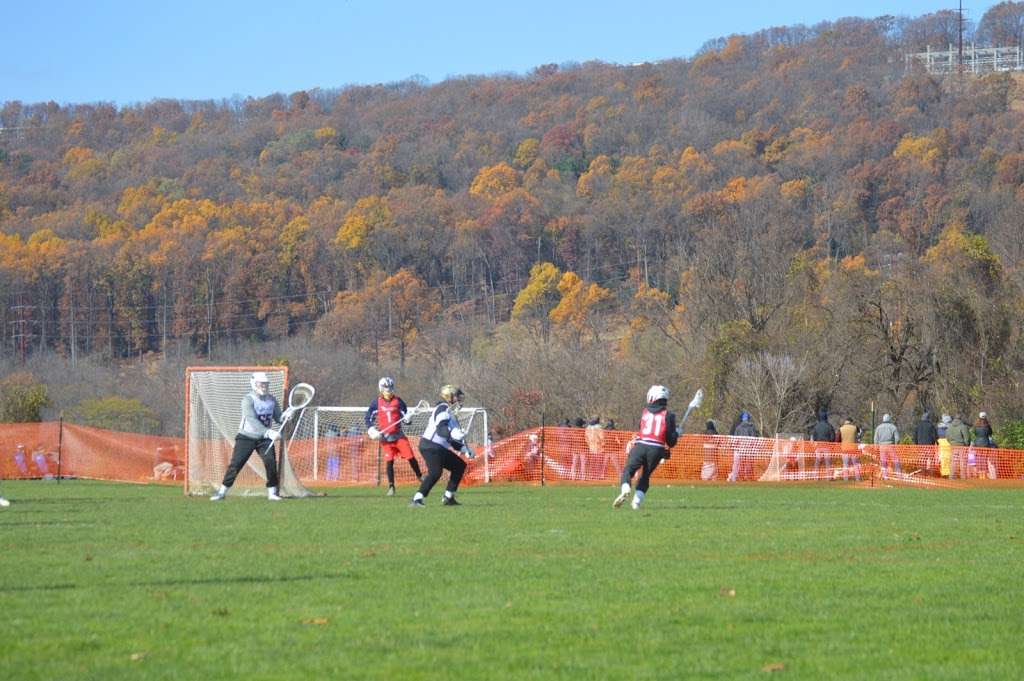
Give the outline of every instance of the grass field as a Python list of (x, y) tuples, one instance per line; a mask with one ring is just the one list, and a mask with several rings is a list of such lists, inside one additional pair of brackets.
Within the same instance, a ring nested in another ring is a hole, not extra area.
[(3, 679), (561, 679), (800, 678), (941, 679), (1020, 678), (1024, 671), (1024, 550), (1024, 497), (1019, 490), (860, 489), (840, 486), (654, 487), (643, 511), (611, 510), (611, 487), (508, 487), (464, 489), (461, 508), (442, 508), (436, 492), (425, 510), (407, 508), (408, 493), (388, 499), (375, 489), (332, 490), (326, 498), (271, 503), (259, 498), (229, 498), (221, 504), (182, 497), (179, 489), (69, 481), (4, 483), (1, 490), (15, 503), (0, 512), (0, 660)]

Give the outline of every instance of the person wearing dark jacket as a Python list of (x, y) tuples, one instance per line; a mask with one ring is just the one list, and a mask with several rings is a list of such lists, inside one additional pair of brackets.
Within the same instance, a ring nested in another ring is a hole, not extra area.
[(913, 430), (913, 443), (918, 444), (923, 446), (927, 445), (930, 449), (922, 451), (922, 467), (927, 471), (941, 471), (941, 467), (935, 445), (939, 440), (939, 431), (932, 422), (931, 415), (927, 412), (921, 415), (921, 420)]
[[(818, 414), (818, 420), (812, 431), (812, 440), (816, 442), (829, 443), (834, 443), (836, 440), (836, 435), (834, 427), (829, 423), (827, 411), (821, 409)], [(829, 445), (817, 445), (815, 448), (815, 460), (814, 467), (815, 477), (819, 477), (819, 464), (820, 462), (822, 474), (828, 472), (831, 449)]]
[(703, 461), (701, 471), (701, 480), (710, 480), (714, 479), (718, 468), (718, 432), (713, 420), (707, 420), (706, 425), (702, 447), (703, 451)]
[[(989, 473), (989, 453), (985, 450), (995, 446), (994, 442), (992, 438), (993, 430), (985, 412), (980, 412), (978, 417), (974, 424), (973, 428), (972, 453), (976, 455), (976, 464), (978, 468), (980, 477), (986, 477)], [(971, 455), (973, 454), (969, 453), (968, 457), (970, 465)]]
[(631, 504), (632, 510), (637, 510), (641, 504), (650, 485), (650, 477), (662, 460), (670, 458), (670, 450), (678, 441), (675, 414), (667, 409), (669, 391), (664, 385), (653, 385), (647, 393), (647, 404), (642, 412), (638, 431), (634, 437), (634, 443), (629, 451), (628, 458), (620, 477), (620, 493), (613, 502), (613, 508), (620, 508), (629, 497), (632, 490), (631, 481), (637, 470), (641, 472)]
[(938, 435), (936, 427), (931, 421), (929, 412), (925, 411), (922, 416), (915, 429), (913, 435), (913, 442), (917, 445), (935, 445), (938, 439)]
[[(733, 465), (727, 480), (736, 483), (743, 473), (752, 473), (750, 462), (747, 454), (752, 454), (755, 446), (744, 443), (735, 445), (733, 453)], [(740, 420), (731, 432), (734, 437), (744, 437), (755, 438), (760, 435), (751, 420), (751, 416), (746, 410), (740, 413)]]

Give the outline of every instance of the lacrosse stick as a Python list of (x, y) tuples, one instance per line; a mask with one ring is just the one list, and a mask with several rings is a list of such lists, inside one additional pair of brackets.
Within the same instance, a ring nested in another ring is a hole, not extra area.
[[(470, 431), (476, 412), (472, 411), (470, 414), (468, 421), (464, 428), (460, 423), (459, 428), (463, 433), (463, 452), (471, 460), (476, 458), (476, 453), (469, 444), (469, 443), (465, 441)], [(457, 417), (454, 413), (452, 417), (455, 417), (457, 422)]]
[(689, 404), (688, 407), (681, 420), (678, 427), (681, 430), (687, 419), (693, 410), (697, 408), (702, 404), (703, 398), (703, 389), (698, 389)]
[(315, 395), (315, 388), (309, 384), (303, 383), (299, 383), (292, 388), (289, 393), (289, 406), (282, 415), (282, 421), (279, 428), (267, 431), (267, 436), (272, 440), (276, 441), (280, 436), (283, 431), (284, 427), (290, 420), (294, 413), (303, 409), (309, 405)]
[(367, 435), (375, 441), (408, 419), (411, 423), (411, 418), (417, 414), (431, 409), (431, 405), (425, 400), (420, 400), (415, 406), (402, 414), (402, 418), (398, 420), (381, 430), (379, 430), (372, 426), (367, 431)]

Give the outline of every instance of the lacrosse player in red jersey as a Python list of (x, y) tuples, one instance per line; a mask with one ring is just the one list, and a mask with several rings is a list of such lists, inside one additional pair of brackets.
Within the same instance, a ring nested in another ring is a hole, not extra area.
[(394, 496), (395, 492), (394, 462), (396, 455), (408, 461), (417, 479), (422, 479), (421, 470), (407, 438), (402, 430), (402, 424), (410, 424), (412, 418), (404, 401), (395, 394), (395, 380), (390, 377), (382, 377), (378, 383), (379, 395), (369, 406), (365, 415), (368, 436), (372, 439), (380, 440), (385, 459), (388, 484), (387, 496)]
[(631, 505), (632, 510), (637, 510), (641, 504), (650, 485), (650, 477), (661, 461), (670, 457), (670, 448), (676, 444), (678, 439), (675, 414), (667, 409), (669, 391), (665, 386), (655, 385), (649, 389), (646, 398), (647, 404), (641, 414), (639, 430), (634, 437), (635, 441), (629, 452), (627, 461), (620, 476), (621, 489), (612, 506), (619, 509), (631, 494), (631, 479), (637, 471), (641, 471)]

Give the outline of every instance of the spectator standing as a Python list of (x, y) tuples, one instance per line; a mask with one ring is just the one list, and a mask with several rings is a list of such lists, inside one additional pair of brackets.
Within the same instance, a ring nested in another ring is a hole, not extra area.
[[(812, 431), (812, 440), (819, 443), (834, 443), (836, 440), (836, 434), (835, 430), (828, 420), (828, 414), (826, 410), (820, 410), (818, 414), (818, 420)], [(816, 445), (815, 450), (815, 458), (814, 467), (815, 477), (820, 477), (819, 470), (819, 462), (821, 466), (821, 472), (827, 475), (826, 479), (832, 476), (828, 473), (830, 452), (829, 446), (823, 445)]]
[[(574, 436), (571, 442), (572, 457), (570, 471), (570, 479), (577, 479), (582, 480), (586, 479), (586, 453), (583, 448), (579, 446), (578, 441)], [(578, 429), (584, 429), (586, 424), (583, 418), (576, 418), (574, 422), (574, 427)]]
[(883, 479), (888, 478), (890, 473), (901, 473), (901, 465), (896, 450), (896, 445), (899, 440), (899, 431), (893, 422), (890, 414), (885, 413), (881, 422), (876, 428), (874, 434), (874, 444), (878, 445), (879, 461)]
[[(924, 411), (920, 420), (917, 424), (913, 433), (913, 443), (921, 448), (924, 453), (923, 460), (923, 468), (928, 471), (933, 471), (938, 472), (940, 469), (937, 453), (935, 446), (938, 441), (938, 435), (936, 426), (932, 423), (929, 411)], [(923, 448), (928, 446), (928, 450)]]
[(995, 446), (992, 436), (993, 430), (987, 416), (987, 412), (982, 411), (975, 422), (973, 429), (972, 449), (976, 450), (977, 464), (980, 468), (980, 477), (994, 477), (995, 471), (993, 467), (990, 474), (990, 459), (988, 449)]
[(958, 477), (958, 467), (960, 478), (965, 478), (967, 473), (967, 450), (971, 441), (969, 429), (959, 415), (955, 415), (947, 428), (946, 438), (951, 446), (950, 471), (949, 478), (954, 479)]
[(948, 414), (943, 414), (940, 421), (936, 427), (937, 443), (937, 452), (939, 472), (939, 477), (946, 477), (950, 476), (951, 466), (952, 448), (947, 436), (948, 428), (952, 420)]
[[(753, 443), (742, 442), (734, 444), (732, 468), (728, 477), (730, 482), (737, 482), (743, 474), (752, 475), (752, 467), (749, 458), (753, 448)], [(732, 433), (733, 437), (750, 438), (755, 438), (760, 435), (751, 421), (751, 415), (746, 411), (741, 411), (739, 423), (734, 428)]]
[(608, 456), (604, 456), (604, 430), (600, 423), (599, 418), (594, 417), (587, 426), (585, 432), (585, 438), (589, 454), (595, 461), (603, 458), (604, 464), (599, 476), (604, 477), (607, 473)]
[(703, 433), (704, 438), (702, 447), (703, 449), (703, 461), (701, 471), (701, 476), (702, 480), (712, 480), (716, 477), (718, 460), (718, 441), (717, 437), (719, 434), (713, 420), (707, 420), (705, 430)]
[(841, 454), (843, 467), (843, 479), (848, 480), (849, 473), (852, 467), (856, 481), (861, 481), (859, 459), (858, 428), (850, 418), (846, 418), (840, 429)]
[(31, 477), (25, 445), (22, 443), (17, 443), (13, 458), (15, 463), (21, 476), (26, 478)]

